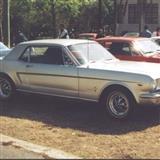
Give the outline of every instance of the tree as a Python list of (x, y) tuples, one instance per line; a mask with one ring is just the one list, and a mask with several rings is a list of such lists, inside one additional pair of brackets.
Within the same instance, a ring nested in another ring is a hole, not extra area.
[(3, 1), (3, 7), (2, 20), (2, 24), (3, 38), (4, 43), (9, 47), (10, 47), (10, 0), (7, 0)]
[[(94, 28), (98, 29), (98, 0), (15, 0), (11, 2), (11, 32), (12, 40), (13, 42), (17, 31), (19, 30), (23, 31), (26, 35), (28, 39), (36, 39), (42, 37), (49, 37), (54, 38), (57, 36), (57, 32), (60, 24), (63, 23), (69, 30), (73, 28), (78, 32), (82, 32), (89, 31)], [(110, 25), (110, 23), (113, 23), (113, 15), (112, 17), (113, 8), (112, 4), (113, 4), (112, 0), (102, 0), (102, 12), (101, 16), (102, 20), (101, 19), (102, 26), (106, 25)]]
[(2, 9), (3, 4), (3, 0), (0, 0), (0, 41), (3, 41), (2, 28), (2, 17), (3, 9), (2, 11), (3, 7)]
[(25, 34), (26, 34), (28, 38), (30, 31), (30, 22), (29, 18), (31, 7), (32, 5), (31, 0), (15, 0), (13, 1), (11, 0), (10, 3), (11, 20), (11, 42), (13, 43), (15, 40), (15, 38), (19, 30), (20, 30)]
[[(105, 28), (105, 26), (113, 27), (111, 26), (114, 24), (113, 11), (113, 1), (111, 0), (105, 1), (107, 0), (101, 0), (101, 12), (99, 15), (99, 1), (93, 1), (87, 5), (82, 7), (80, 11), (81, 11), (80, 15), (78, 19), (80, 25), (80, 29), (78, 30), (82, 31), (91, 32), (89, 31), (96, 32), (99, 28), (100, 27)], [(101, 18), (101, 22), (99, 22), (99, 18)], [(99, 24), (100, 23), (102, 24)]]

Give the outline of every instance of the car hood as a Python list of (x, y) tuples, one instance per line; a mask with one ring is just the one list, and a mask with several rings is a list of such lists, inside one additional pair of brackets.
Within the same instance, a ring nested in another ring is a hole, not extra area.
[(120, 72), (131, 73), (145, 75), (147, 75), (153, 78), (154, 79), (160, 78), (160, 64), (156, 63), (143, 62), (127, 61), (111, 60), (107, 60), (109, 61), (98, 61), (94, 63), (90, 63), (89, 66), (89, 68), (105, 70), (112, 71)]

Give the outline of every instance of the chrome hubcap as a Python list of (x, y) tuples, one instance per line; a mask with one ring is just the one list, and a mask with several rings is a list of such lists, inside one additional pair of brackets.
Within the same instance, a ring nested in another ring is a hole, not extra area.
[(114, 92), (110, 97), (109, 101), (109, 105), (110, 109), (114, 115), (115, 114), (117, 116), (121, 116), (126, 115), (129, 109), (129, 105), (128, 98), (123, 94), (119, 92)]
[(9, 81), (5, 79), (0, 78), (0, 97), (5, 98), (6, 98), (10, 96), (12, 91), (12, 87)]

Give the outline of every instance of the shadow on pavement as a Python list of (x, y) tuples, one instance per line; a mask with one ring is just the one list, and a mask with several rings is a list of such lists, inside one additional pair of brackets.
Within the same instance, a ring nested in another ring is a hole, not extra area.
[(26, 119), (43, 122), (48, 128), (48, 126), (52, 127), (52, 125), (57, 126), (63, 128), (69, 128), (93, 133), (94, 134), (110, 134), (114, 135), (125, 134), (129, 132), (136, 131), (140, 131), (150, 127), (156, 126), (160, 124), (160, 107), (154, 107), (148, 106), (140, 108), (136, 111), (135, 116), (128, 120), (124, 121), (120, 121), (109, 118), (100, 108), (98, 104), (86, 102), (77, 102), (72, 100), (56, 98), (54, 97), (46, 96), (21, 94), (17, 94), (11, 102), (0, 102), (0, 116), (5, 116), (10, 117)]

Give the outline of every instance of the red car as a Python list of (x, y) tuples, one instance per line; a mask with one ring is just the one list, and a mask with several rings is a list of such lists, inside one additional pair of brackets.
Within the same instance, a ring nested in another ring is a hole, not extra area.
[(106, 48), (110, 51), (113, 55), (122, 60), (137, 61), (144, 61), (149, 62), (160, 63), (160, 46), (154, 42), (149, 38), (144, 38), (126, 37), (103, 37), (105, 38), (96, 39), (96, 41), (103, 45)]

